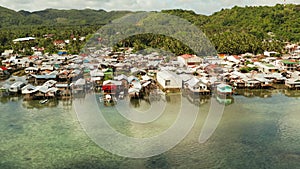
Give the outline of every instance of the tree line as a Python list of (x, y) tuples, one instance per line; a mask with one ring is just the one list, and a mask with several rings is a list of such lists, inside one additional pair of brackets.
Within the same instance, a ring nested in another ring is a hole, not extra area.
[[(175, 15), (185, 19), (196, 26), (203, 31), (219, 53), (234, 54), (240, 54), (249, 52), (254, 54), (261, 53), (266, 50), (282, 52), (284, 42), (300, 42), (300, 5), (289, 4), (285, 5), (278, 4), (272, 7), (267, 6), (251, 7), (253, 6), (240, 7), (236, 6), (230, 9), (224, 9), (209, 16), (198, 14), (192, 11), (179, 9), (160, 11), (163, 13)], [(66, 50), (74, 54), (78, 54), (84, 46), (87, 41), (73, 41), (70, 37), (77, 38), (85, 36), (88, 40), (100, 27), (114, 20), (132, 12), (128, 11), (115, 11), (107, 12), (103, 10), (93, 10), (89, 9), (83, 10), (62, 10), (50, 9), (34, 12), (20, 11), (18, 12), (0, 7), (0, 53), (7, 49), (13, 49), (18, 52), (23, 50), (24, 54), (30, 54), (29, 46), (45, 47), (47, 52), (54, 53), (59, 50), (53, 43), (54, 40), (63, 39), (71, 39), (70, 43), (66, 46)], [(161, 35), (144, 34), (131, 37), (124, 40), (117, 45), (122, 46), (129, 46), (134, 47), (137, 51), (149, 47), (158, 48), (169, 50), (175, 54), (193, 53), (193, 51), (181, 42), (173, 38)], [(37, 37), (35, 41), (28, 43), (17, 44), (12, 42), (13, 39), (29, 36)], [(54, 36), (50, 38), (44, 38), (45, 34), (53, 34)]]

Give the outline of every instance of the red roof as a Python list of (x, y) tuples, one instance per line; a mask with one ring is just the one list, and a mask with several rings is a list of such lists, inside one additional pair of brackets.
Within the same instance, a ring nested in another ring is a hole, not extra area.
[(55, 35), (53, 34), (45, 34), (44, 37), (53, 37)]
[(184, 59), (188, 59), (193, 57), (194, 56), (189, 54), (185, 54), (180, 56), (184, 58)]
[(102, 90), (106, 90), (111, 91), (116, 90), (116, 85), (112, 84), (107, 84), (102, 86)]
[(237, 55), (233, 55), (235, 59), (239, 59), (241, 58)]
[(40, 47), (42, 48), (37, 48), (38, 51), (44, 51), (45, 50), (44, 47)]
[(57, 44), (64, 44), (65, 43), (64, 40), (56, 40), (52, 43)]
[(0, 68), (4, 71), (8, 70), (6, 67), (2, 66)]
[(37, 56), (29, 56), (29, 58), (30, 60), (40, 58)]

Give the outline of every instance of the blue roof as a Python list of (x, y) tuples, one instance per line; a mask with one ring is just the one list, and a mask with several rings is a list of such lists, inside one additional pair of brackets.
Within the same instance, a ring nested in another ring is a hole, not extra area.
[(67, 52), (65, 51), (59, 51), (58, 54), (59, 55), (67, 54)]
[(37, 79), (55, 79), (56, 77), (56, 75), (35, 75), (33, 76)]

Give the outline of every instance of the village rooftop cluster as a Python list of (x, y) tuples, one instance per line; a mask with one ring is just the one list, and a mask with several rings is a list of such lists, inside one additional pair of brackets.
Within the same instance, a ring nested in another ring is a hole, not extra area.
[[(112, 98), (121, 99), (128, 96), (131, 98), (139, 98), (148, 96), (154, 90), (164, 94), (168, 93), (184, 91), (189, 94), (194, 95), (210, 95), (215, 89), (218, 94), (230, 95), (238, 88), (256, 89), (265, 88), (274, 88), (274, 84), (282, 84), (283, 88), (294, 89), (300, 89), (300, 47), (296, 44), (288, 44), (284, 47), (288, 54), (278, 56), (277, 52), (265, 52), (259, 55), (248, 53), (240, 55), (232, 55), (220, 54), (217, 56), (206, 56), (204, 57), (186, 54), (178, 56), (164, 56), (156, 52), (148, 54), (141, 54), (133, 53), (133, 48), (120, 48), (118, 52), (114, 52), (111, 48), (95, 49), (97, 48), (88, 48), (89, 54), (70, 55), (65, 51), (61, 51), (56, 54), (43, 54), (38, 52), (31, 56), (20, 57), (12, 52), (14, 50), (6, 50), (1, 56), (0, 78), (5, 81), (1, 83), (1, 96), (18, 93), (23, 95), (25, 99), (30, 99), (71, 98), (75, 95), (83, 92), (92, 91), (99, 92), (104, 94), (103, 100)], [(15, 76), (18, 72), (23, 78)]]

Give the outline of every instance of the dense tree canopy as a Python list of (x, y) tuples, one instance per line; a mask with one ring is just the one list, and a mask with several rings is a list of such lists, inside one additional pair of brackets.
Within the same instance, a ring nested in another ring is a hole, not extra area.
[[(272, 7), (266, 6), (252, 7), (248, 6), (244, 7), (238, 7), (236, 6), (231, 9), (224, 9), (209, 16), (197, 14), (192, 11), (179, 9), (169, 10), (164, 10), (161, 12), (178, 16), (187, 20), (201, 29), (212, 42), (219, 53), (238, 54), (249, 52), (254, 53), (260, 53), (266, 50), (272, 50), (281, 51), (283, 43), (287, 41), (296, 42), (300, 42), (300, 5), (278, 5)], [(0, 52), (12, 48), (16, 51), (20, 51), (34, 45), (38, 47), (46, 47), (46, 52), (55, 52), (59, 49), (53, 45), (53, 40), (66, 39), (71, 39), (70, 43), (65, 48), (71, 53), (79, 53), (81, 48), (84, 46), (85, 41), (73, 41), (72, 38), (88, 37), (95, 32), (102, 26), (131, 12), (127, 11), (115, 11), (107, 12), (103, 10), (93, 10), (89, 9), (81, 10), (64, 10), (48, 9), (41, 11), (34, 12), (22, 11), (17, 12), (6, 8), (0, 7)], [(166, 50), (170, 50), (176, 54), (189, 53), (193, 53), (193, 51), (174, 39), (160, 35), (154, 35), (146, 34), (142, 36), (135, 36), (127, 39), (120, 43), (126, 46), (133, 46), (138, 50), (148, 47), (158, 47)], [(38, 39), (28, 44), (15, 44), (11, 41), (15, 38), (32, 36)], [(53, 34), (52, 38), (44, 38), (45, 34)]]

